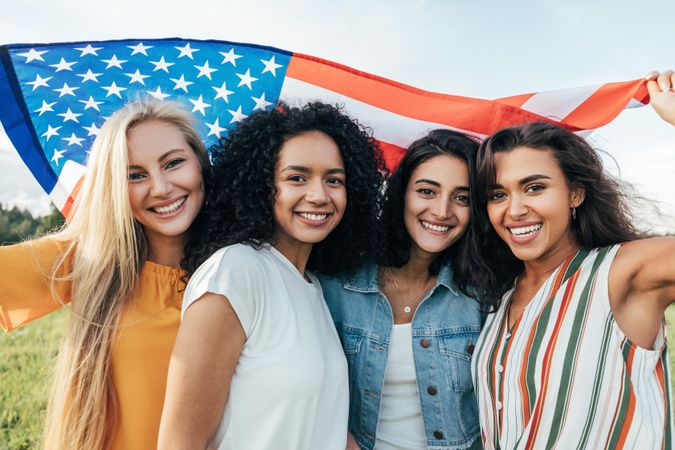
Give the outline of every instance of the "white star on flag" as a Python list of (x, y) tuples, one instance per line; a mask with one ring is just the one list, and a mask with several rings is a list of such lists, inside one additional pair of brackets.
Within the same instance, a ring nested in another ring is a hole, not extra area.
[(214, 123), (209, 123), (207, 122), (206, 124), (210, 131), (209, 132), (207, 136), (207, 137), (213, 135), (219, 138), (221, 137), (221, 133), (227, 129), (219, 126), (219, 119), (217, 118)]
[(111, 85), (106, 87), (107, 86), (101, 86), (101, 88), (106, 90), (107, 92), (106, 98), (112, 95), (116, 95), (118, 98), (122, 98), (121, 95), (121, 91), (127, 90), (127, 88), (119, 87), (118, 87), (114, 81), (113, 81)]
[(87, 137), (88, 136), (98, 136), (100, 129), (100, 128), (96, 126), (96, 124), (92, 122), (92, 125), (89, 127), (84, 126), (82, 127), (88, 131)]
[(77, 76), (82, 77), (82, 83), (89, 81), (99, 82), (98, 81), (97, 77), (103, 75), (100, 73), (93, 73), (91, 69), (88, 69), (86, 73), (82, 74), (76, 74)]
[(59, 135), (58, 130), (63, 127), (61, 127), (61, 126), (54, 128), (50, 125), (48, 125), (48, 130), (40, 136), (42, 137), (46, 137), (46, 140), (49, 141), (49, 139), (53, 136), (57, 136)]
[(170, 97), (170, 94), (163, 93), (159, 85), (155, 91), (145, 91), (154, 98), (158, 100), (163, 101), (165, 98)]
[(219, 52), (224, 58), (221, 64), (231, 63), (235, 68), (236, 66), (236, 60), (242, 57), (243, 56), (235, 54), (234, 49), (235, 48), (231, 48), (228, 52)]
[(33, 87), (33, 91), (39, 87), (42, 86), (49, 87), (47, 83), (47, 82), (53, 78), (53, 77), (42, 78), (39, 74), (36, 77), (35, 81), (26, 83), (26, 84), (34, 86)]
[(134, 83), (137, 82), (145, 86), (144, 79), (150, 77), (146, 75), (142, 75), (139, 70), (138, 68), (134, 73), (126, 73), (125, 75), (130, 77), (129, 85)]
[(72, 71), (72, 65), (76, 64), (76, 62), (69, 62), (67, 61), (63, 58), (61, 58), (58, 64), (52, 64), (48, 66), (56, 68), (55, 72), (58, 72), (64, 70)]
[(73, 132), (69, 138), (62, 138), (62, 140), (67, 141), (69, 146), (75, 145), (82, 146), (81, 142), (85, 140), (84, 138), (80, 138), (75, 135)]
[(44, 62), (45, 61), (42, 57), (43, 54), (48, 52), (46, 51), (37, 51), (34, 49), (30, 49), (28, 52), (20, 53), (18, 55), (26, 58), (26, 59), (25, 63), (29, 63), (34, 60), (42, 61)]
[(272, 56), (269, 60), (265, 60), (261, 59), (260, 60), (265, 66), (265, 67), (262, 71), (263, 74), (267, 72), (273, 73), (272, 74), (275, 78), (276, 76), (276, 69), (282, 67), (282, 65), (276, 63), (275, 58), (275, 56)]
[(51, 161), (55, 162), (58, 167), (59, 161), (62, 157), (63, 159), (63, 154), (66, 150), (67, 149), (61, 150), (54, 149), (53, 155), (51, 159)]
[(120, 60), (116, 57), (115, 53), (112, 58), (108, 60), (103, 60), (101, 61), (107, 63), (106, 69), (113, 68), (111, 67), (116, 67), (122, 69), (122, 64), (126, 63), (128, 61), (126, 60)]
[(229, 95), (234, 93), (234, 91), (232, 91), (228, 90), (226, 86), (226, 82), (223, 82), (222, 86), (220, 88), (213, 86), (212, 87), (217, 93), (217, 94), (214, 99), (215, 100), (216, 100), (220, 98), (224, 99), (227, 104), (228, 100)]
[(203, 66), (201, 66), (195, 65), (194, 67), (198, 69), (200, 73), (197, 75), (197, 79), (198, 78), (202, 76), (206, 76), (210, 81), (211, 79), (211, 73), (215, 72), (218, 70), (209, 67), (209, 64), (208, 59)]
[(252, 77), (250, 74), (250, 69), (247, 69), (246, 73), (242, 74), (240, 74), (236, 73), (236, 74), (240, 79), (241, 80), (238, 85), (237, 87), (241, 87), (242, 85), (246, 85), (248, 88), (252, 90), (252, 82), (259, 80), (257, 79), (259, 78)]
[(81, 51), (80, 57), (82, 57), (86, 55), (91, 55), (98, 56), (97, 51), (102, 49), (101, 47), (97, 48), (93, 47), (90, 43), (86, 47), (76, 48), (74, 49), (80, 51)]
[(79, 100), (80, 103), (84, 103), (85, 105), (84, 110), (86, 110), (90, 108), (94, 108), (96, 110), (100, 112), (100, 108), (97, 106), (105, 102), (97, 102), (91, 95), (88, 100)]
[(66, 113), (56, 114), (59, 116), (64, 117), (63, 122), (72, 121), (79, 123), (78, 117), (82, 115), (82, 114), (73, 113), (70, 108), (68, 108)]
[(187, 93), (188, 91), (187, 87), (193, 84), (193, 82), (187, 81), (185, 79), (183, 74), (182, 73), (180, 79), (170, 78), (171, 81), (175, 83), (175, 85), (173, 89), (174, 90), (182, 89), (183, 91)]
[(189, 43), (188, 43), (183, 47), (176, 47), (174, 48), (180, 51), (180, 54), (178, 56), (178, 58), (185, 56), (189, 57), (189, 59), (193, 59), (193, 57), (192, 53), (197, 52), (200, 50), (198, 49), (193, 49), (191, 48)]
[(58, 89), (54, 89), (55, 92), (59, 92), (59, 97), (62, 97), (66, 95), (70, 95), (75, 96), (75, 95), (74, 91), (79, 89), (79, 87), (71, 87), (66, 83), (64, 83), (63, 87)]
[(170, 73), (169, 72), (168, 68), (173, 65), (176, 63), (170, 63), (165, 61), (164, 56), (162, 56), (159, 61), (150, 61), (150, 63), (155, 65), (153, 72), (155, 71), (162, 70), (166, 72), (166, 73)]
[(201, 94), (198, 99), (196, 101), (191, 99), (188, 100), (194, 105), (192, 111), (193, 112), (198, 111), (203, 115), (205, 115), (205, 109), (211, 106), (210, 104), (203, 102), (203, 97)]
[(56, 104), (58, 102), (46, 103), (43, 99), (42, 102), (42, 106), (33, 112), (39, 112), (39, 116), (40, 116), (45, 112), (51, 111), (53, 112), (52, 106)]
[(272, 105), (272, 102), (270, 102), (266, 101), (265, 97), (265, 93), (263, 92), (261, 96), (258, 98), (252, 96), (251, 99), (255, 102), (255, 106), (252, 111), (260, 110), (265, 111), (268, 106)]
[(132, 56), (138, 53), (140, 53), (146, 56), (148, 56), (147, 54), (147, 50), (155, 47), (151, 46), (146, 46), (141, 42), (135, 46), (126, 46), (129, 48), (133, 50), (131, 54)]
[(244, 119), (248, 117), (248, 115), (242, 113), (242, 109), (241, 105), (236, 109), (238, 110), (228, 110), (229, 113), (233, 116), (230, 122), (230, 124), (237, 122), (241, 122)]

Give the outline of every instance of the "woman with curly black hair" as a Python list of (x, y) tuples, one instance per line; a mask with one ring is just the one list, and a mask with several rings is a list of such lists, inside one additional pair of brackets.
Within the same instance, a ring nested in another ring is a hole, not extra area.
[(353, 269), (374, 252), (378, 197), (381, 190), (383, 163), (376, 146), (365, 130), (335, 107), (314, 102), (300, 109), (281, 105), (276, 109), (251, 115), (215, 148), (213, 182), (207, 197), (209, 216), (200, 241), (192, 242), (185, 265), (193, 274), (184, 295), (183, 318), (171, 363), (159, 441), (159, 448), (331, 449), (344, 450), (347, 432), (348, 396), (347, 365), (317, 278), (310, 271), (334, 272)]
[(350, 376), (350, 413), (349, 428), (352, 435), (348, 449), (386, 450), (463, 449), (480, 447), (478, 413), (470, 373), (470, 358), (483, 321), (480, 304), (469, 296), (465, 280), (470, 269), (464, 262), (467, 258), (464, 235), (470, 220), (469, 190), (471, 170), (478, 143), (465, 135), (451, 130), (435, 130), (412, 144), (388, 182), (381, 219), (382, 241), (377, 261), (364, 265), (359, 271), (336, 277), (321, 277), (324, 294), (347, 356)]

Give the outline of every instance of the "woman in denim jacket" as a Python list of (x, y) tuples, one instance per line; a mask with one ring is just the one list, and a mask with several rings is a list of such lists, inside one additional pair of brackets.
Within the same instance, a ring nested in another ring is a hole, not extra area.
[(454, 449), (480, 448), (479, 423), (470, 370), (470, 361), (484, 318), (479, 303), (470, 297), (465, 283), (468, 273), (463, 235), (470, 221), (469, 195), (470, 177), (477, 143), (463, 134), (448, 130), (436, 130), (411, 145), (388, 184), (381, 217), (383, 238), (377, 264), (366, 265), (357, 272), (337, 277), (322, 277), (321, 283), (348, 360), (350, 385), (349, 449), (356, 448), (383, 450)]

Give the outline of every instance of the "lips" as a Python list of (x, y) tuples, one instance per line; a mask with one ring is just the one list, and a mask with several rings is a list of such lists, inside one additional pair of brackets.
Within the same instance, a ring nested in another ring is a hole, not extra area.
[(328, 212), (294, 212), (300, 219), (304, 223), (311, 226), (321, 226), (327, 223), (332, 214)]
[(429, 231), (436, 233), (441, 233), (441, 234), (445, 233), (450, 230), (451, 227), (449, 225), (437, 223), (433, 223), (423, 220), (420, 219), (419, 221), (423, 228)]
[(184, 204), (188, 196), (184, 196), (170, 203), (161, 206), (157, 206), (149, 208), (149, 210), (156, 214), (164, 216), (169, 215), (179, 210)]
[(539, 235), (543, 225), (541, 222), (525, 222), (506, 226), (506, 228), (509, 233), (510, 238), (514, 243), (521, 244), (527, 244), (534, 240)]

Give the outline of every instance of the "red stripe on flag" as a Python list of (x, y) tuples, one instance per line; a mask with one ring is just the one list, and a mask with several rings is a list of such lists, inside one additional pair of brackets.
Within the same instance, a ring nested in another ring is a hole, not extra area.
[(642, 79), (624, 82), (608, 83), (602, 86), (578, 107), (564, 118), (562, 122), (584, 129), (594, 129), (605, 125), (614, 119), (626, 106), (633, 98), (638, 99), (645, 96), (641, 90), (645, 89), (646, 81)]
[(377, 141), (382, 151), (385, 163), (389, 171), (393, 171), (397, 167), (404, 155), (406, 151), (406, 149), (396, 145), (381, 141)]
[(536, 94), (534, 93), (528, 93), (530, 94), (525, 94), (507, 97), (496, 99), (496, 101), (505, 104), (520, 108), (526, 102), (533, 96)]

